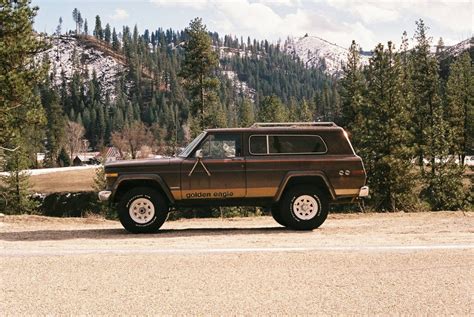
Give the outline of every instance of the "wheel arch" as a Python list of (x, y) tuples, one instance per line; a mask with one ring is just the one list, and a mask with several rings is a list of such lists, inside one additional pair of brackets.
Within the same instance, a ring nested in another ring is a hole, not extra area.
[(287, 189), (293, 186), (306, 184), (316, 186), (325, 192), (331, 200), (335, 200), (336, 198), (334, 189), (331, 185), (326, 176), (322, 171), (303, 171), (299, 172), (291, 172), (287, 173), (282, 181), (274, 198), (274, 201), (278, 202), (281, 198)]
[(116, 202), (123, 194), (132, 188), (137, 187), (149, 187), (155, 189), (168, 199), (169, 203), (173, 204), (175, 201), (167, 185), (159, 175), (151, 174), (135, 174), (131, 175), (121, 175), (117, 180), (114, 185), (113, 192), (111, 199), (112, 202)]

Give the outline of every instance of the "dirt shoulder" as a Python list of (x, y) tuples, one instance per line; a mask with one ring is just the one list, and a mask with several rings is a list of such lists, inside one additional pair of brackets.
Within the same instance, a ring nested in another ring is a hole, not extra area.
[[(187, 219), (166, 222), (158, 233), (149, 235), (138, 235), (130, 234), (123, 229), (119, 222), (95, 218), (55, 218), (36, 216), (6, 216), (0, 220), (0, 245), (6, 248), (15, 248), (21, 245), (22, 250), (40, 248), (46, 244), (50, 249), (75, 246), (86, 249), (92, 245), (96, 248), (128, 248), (132, 250), (140, 250), (149, 247), (171, 249), (187, 248), (191, 246), (198, 248), (269, 247), (294, 247), (309, 246), (313, 247), (332, 246), (374, 246), (407, 245), (470, 244), (474, 243), (474, 212), (431, 212), (429, 213), (376, 213), (332, 214), (319, 229), (309, 232), (292, 231), (280, 226), (270, 217), (260, 217), (217, 219)], [(50, 246), (47, 241), (58, 241), (59, 243)], [(26, 246), (23, 241), (30, 241)]]
[(34, 216), (15, 216), (0, 218), (0, 311), (7, 315), (190, 315), (472, 315), (474, 311), (474, 261), (474, 213), (452, 212), (437, 213), (347, 214), (332, 214), (322, 227), (311, 232), (295, 232), (279, 226), (269, 217), (221, 219), (198, 219), (167, 222), (159, 233), (148, 235), (128, 234), (118, 222), (99, 219), (50, 218)]

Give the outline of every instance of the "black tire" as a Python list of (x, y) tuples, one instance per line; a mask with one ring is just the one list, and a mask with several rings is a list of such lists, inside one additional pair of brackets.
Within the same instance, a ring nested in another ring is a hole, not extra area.
[(309, 185), (298, 185), (287, 190), (280, 202), (281, 217), (282, 217), (284, 223), (290, 228), (296, 230), (312, 230), (322, 225), (327, 217), (329, 208), (328, 197), (320, 190)]
[(281, 215), (280, 206), (278, 205), (273, 205), (271, 208), (271, 214), (275, 221), (279, 224), (285, 227), (287, 226), (284, 221)]
[(132, 233), (154, 233), (161, 227), (167, 218), (169, 209), (168, 201), (158, 192), (152, 188), (144, 187), (138, 187), (127, 191), (118, 204), (118, 211), (120, 222), (126, 230)]

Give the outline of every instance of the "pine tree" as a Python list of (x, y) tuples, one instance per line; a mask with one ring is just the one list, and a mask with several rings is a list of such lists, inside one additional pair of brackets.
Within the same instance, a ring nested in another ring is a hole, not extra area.
[[(417, 42), (412, 54), (412, 67), (413, 71), (411, 80), (413, 96), (412, 109), (414, 114), (413, 119), (415, 130), (415, 142), (417, 155), (419, 159), (420, 171), (424, 182), (423, 187), (423, 196), (431, 205), (434, 210), (459, 208), (463, 206), (466, 198), (463, 192), (462, 181), (463, 167), (455, 164), (452, 156), (449, 152), (453, 147), (455, 133), (450, 129), (445, 115), (440, 93), (439, 67), (436, 58), (430, 54), (430, 38), (426, 35), (427, 29), (422, 20), (418, 20), (415, 35)], [(430, 165), (428, 171), (425, 171), (424, 162), (425, 157)]]
[(43, 79), (46, 73), (46, 65), (39, 68), (33, 57), (48, 47), (39, 35), (33, 31), (33, 21), (38, 8), (29, 6), (29, 1), (24, 0), (15, 2), (1, 0), (0, 17), (1, 24), (0, 33), (0, 67), (1, 71), (0, 80), (0, 149), (11, 150), (20, 146), (17, 142), (23, 143), (18, 138), (31, 124), (30, 119), (36, 120), (33, 115), (42, 112), (41, 103), (36, 88)]
[(248, 127), (252, 124), (254, 123), (254, 117), (253, 106), (250, 100), (246, 98), (244, 98), (239, 108), (239, 114), (238, 112), (239, 120), (239, 126), (242, 127)]
[(75, 22), (76, 26), (76, 31), (75, 31), (77, 35), (79, 32), (79, 24), (78, 20), (79, 16), (79, 10), (76, 8), (74, 8), (72, 12), (73, 21)]
[(60, 36), (62, 32), (62, 25), (63, 21), (62, 17), (60, 17), (58, 22), (58, 26), (57, 26), (55, 34), (57, 35), (55, 36)]
[(101, 20), (99, 15), (97, 15), (95, 19), (95, 27), (93, 33), (94, 36), (98, 39), (103, 40), (104, 36), (103, 34), (103, 30), (101, 24)]
[(459, 57), (450, 67), (450, 74), (447, 83), (446, 91), (447, 97), (447, 117), (449, 121), (451, 130), (454, 138), (453, 143), (452, 153), (457, 155), (462, 163), (469, 150), (474, 149), (474, 71), (474, 67), (467, 51)]
[(412, 84), (411, 80), (413, 76), (413, 67), (411, 59), (411, 55), (409, 50), (409, 46), (407, 33), (408, 32), (404, 31), (401, 40), (402, 42), (398, 56), (400, 63), (400, 82), (399, 87), (407, 105), (410, 113), (411, 113), (410, 122), (413, 121), (413, 114), (416, 110), (409, 106), (413, 104), (413, 97)]
[(413, 154), (411, 148), (412, 136), (409, 130), (410, 122), (410, 116), (405, 99), (402, 93), (403, 75), (400, 57), (396, 52), (392, 43), (388, 42), (386, 50), (380, 43), (375, 49), (367, 71), (367, 90), (365, 100), (367, 107), (362, 123), (363, 127), (355, 127), (359, 131), (365, 128), (365, 135), (359, 136), (361, 148), (360, 154), (363, 158), (367, 171), (369, 184), (372, 190), (372, 200), (374, 207), (378, 210), (386, 210), (393, 211), (413, 208), (415, 197), (413, 193), (414, 182), (410, 172), (411, 164), (410, 160)]
[(112, 35), (112, 46), (115, 51), (120, 51), (120, 44), (115, 28), (113, 28)]
[(71, 165), (71, 161), (73, 158), (71, 159), (66, 151), (67, 150), (63, 147), (62, 147), (57, 157), (55, 162), (55, 166), (66, 167), (70, 166)]
[(181, 74), (185, 81), (185, 85), (188, 90), (192, 100), (192, 114), (199, 117), (199, 125), (201, 129), (206, 128), (205, 123), (206, 119), (209, 115), (209, 110), (216, 101), (217, 95), (217, 90), (219, 83), (218, 79), (214, 75), (214, 71), (218, 64), (217, 54), (213, 49), (211, 45), (212, 43), (205, 26), (200, 18), (193, 19), (189, 26), (185, 31), (188, 38), (184, 46), (185, 51)]
[(436, 55), (438, 55), (442, 54), (445, 48), (444, 42), (442, 37), (440, 37), (436, 46)]
[[(354, 137), (353, 142), (355, 147), (358, 148), (359, 138), (364, 134), (362, 121), (364, 116), (364, 102), (365, 84), (360, 62), (360, 47), (353, 41), (349, 50), (347, 64), (343, 66), (343, 76), (339, 83), (341, 100), (341, 113), (342, 117), (336, 121), (342, 126)], [(325, 99), (321, 100), (323, 104), (328, 102)]]
[(104, 39), (109, 45), (111, 42), (111, 29), (109, 23), (107, 23), (105, 28), (104, 31)]
[[(41, 86), (40, 93), (41, 91), (41, 100), (45, 111), (47, 123), (46, 136), (46, 148), (47, 150), (45, 158), (45, 166), (52, 167), (56, 166), (56, 161), (64, 141), (65, 118), (62, 107), (61, 108), (59, 97), (55, 89), (50, 89), (51, 83), (47, 79), (45, 84)], [(70, 111), (73, 111), (72, 107)], [(74, 118), (70, 120), (76, 119)]]
[[(424, 174), (423, 164), (425, 157), (425, 151), (428, 144), (427, 140), (428, 136), (427, 128), (433, 125), (433, 111), (434, 103), (438, 97), (438, 89), (439, 83), (438, 72), (438, 68), (436, 60), (430, 53), (430, 38), (426, 35), (427, 29), (422, 19), (416, 22), (417, 28), (415, 34), (416, 44), (411, 56), (412, 74), (411, 82), (412, 86), (413, 100), (411, 104), (414, 115), (413, 122), (415, 131), (416, 151), (421, 173)], [(431, 158), (434, 162), (434, 157)]]
[(0, 67), (0, 153), (2, 165), (0, 168), (8, 170), (9, 174), (0, 178), (0, 190), (6, 202), (6, 213), (18, 213), (33, 212), (36, 206), (29, 198), (29, 175), (22, 171), (30, 166), (32, 161), (31, 156), (36, 162), (36, 152), (38, 148), (38, 139), (43, 134), (37, 129), (43, 124), (44, 114), (36, 88), (46, 73), (46, 65), (39, 67), (34, 58), (39, 52), (45, 50), (47, 46), (41, 37), (33, 31), (32, 24), (38, 8), (29, 6), (29, 1), (9, 1), (1, 0), (0, 5)]
[(429, 202), (433, 210), (452, 210), (464, 208), (467, 198), (463, 188), (462, 179), (464, 170), (463, 165), (456, 164), (453, 157), (449, 152), (450, 144), (453, 139), (453, 135), (450, 130), (449, 124), (444, 118), (441, 101), (438, 97), (434, 102), (430, 116), (431, 125), (426, 128), (427, 134), (427, 143), (429, 144), (426, 148), (426, 155), (431, 163), (431, 167), (430, 171), (424, 175), (424, 187), (421, 195)]
[(291, 99), (290, 97), (290, 102), (288, 108), (289, 115), (288, 116), (288, 121), (292, 122), (296, 122), (300, 121), (300, 115), (298, 107), (297, 101), (293, 96)]
[(274, 96), (268, 96), (263, 99), (258, 111), (258, 122), (283, 122), (288, 121), (288, 114), (286, 108), (278, 97), (273, 95)]
[[(0, 192), (3, 199), (5, 200), (6, 204), (5, 212), (8, 214), (21, 214), (34, 212), (38, 206), (36, 202), (31, 199), (29, 190), (30, 186), (28, 173), (24, 171), (28, 166), (27, 154), (24, 150), (24, 147), (20, 147), (19, 149), (9, 154), (6, 161), (6, 167), (9, 171), (9, 174), (0, 176)], [(22, 142), (20, 139), (17, 143)]]
[(305, 122), (310, 122), (314, 121), (314, 113), (310, 104), (305, 100), (303, 100), (299, 108), (298, 115), (298, 121)]
[(86, 36), (89, 35), (88, 30), (88, 24), (87, 19), (85, 19), (84, 24), (84, 33)]
[(82, 28), (84, 21), (80, 12), (78, 12), (77, 22), (78, 26), (78, 28), (79, 32), (76, 34), (81, 34), (82, 30)]

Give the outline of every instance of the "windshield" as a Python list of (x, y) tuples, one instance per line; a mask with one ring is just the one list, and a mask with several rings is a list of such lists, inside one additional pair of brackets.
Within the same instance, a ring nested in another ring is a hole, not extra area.
[(198, 143), (205, 137), (206, 133), (207, 132), (203, 132), (197, 136), (193, 141), (186, 146), (182, 152), (178, 154), (179, 157), (183, 157), (185, 158), (189, 156), (189, 155)]

